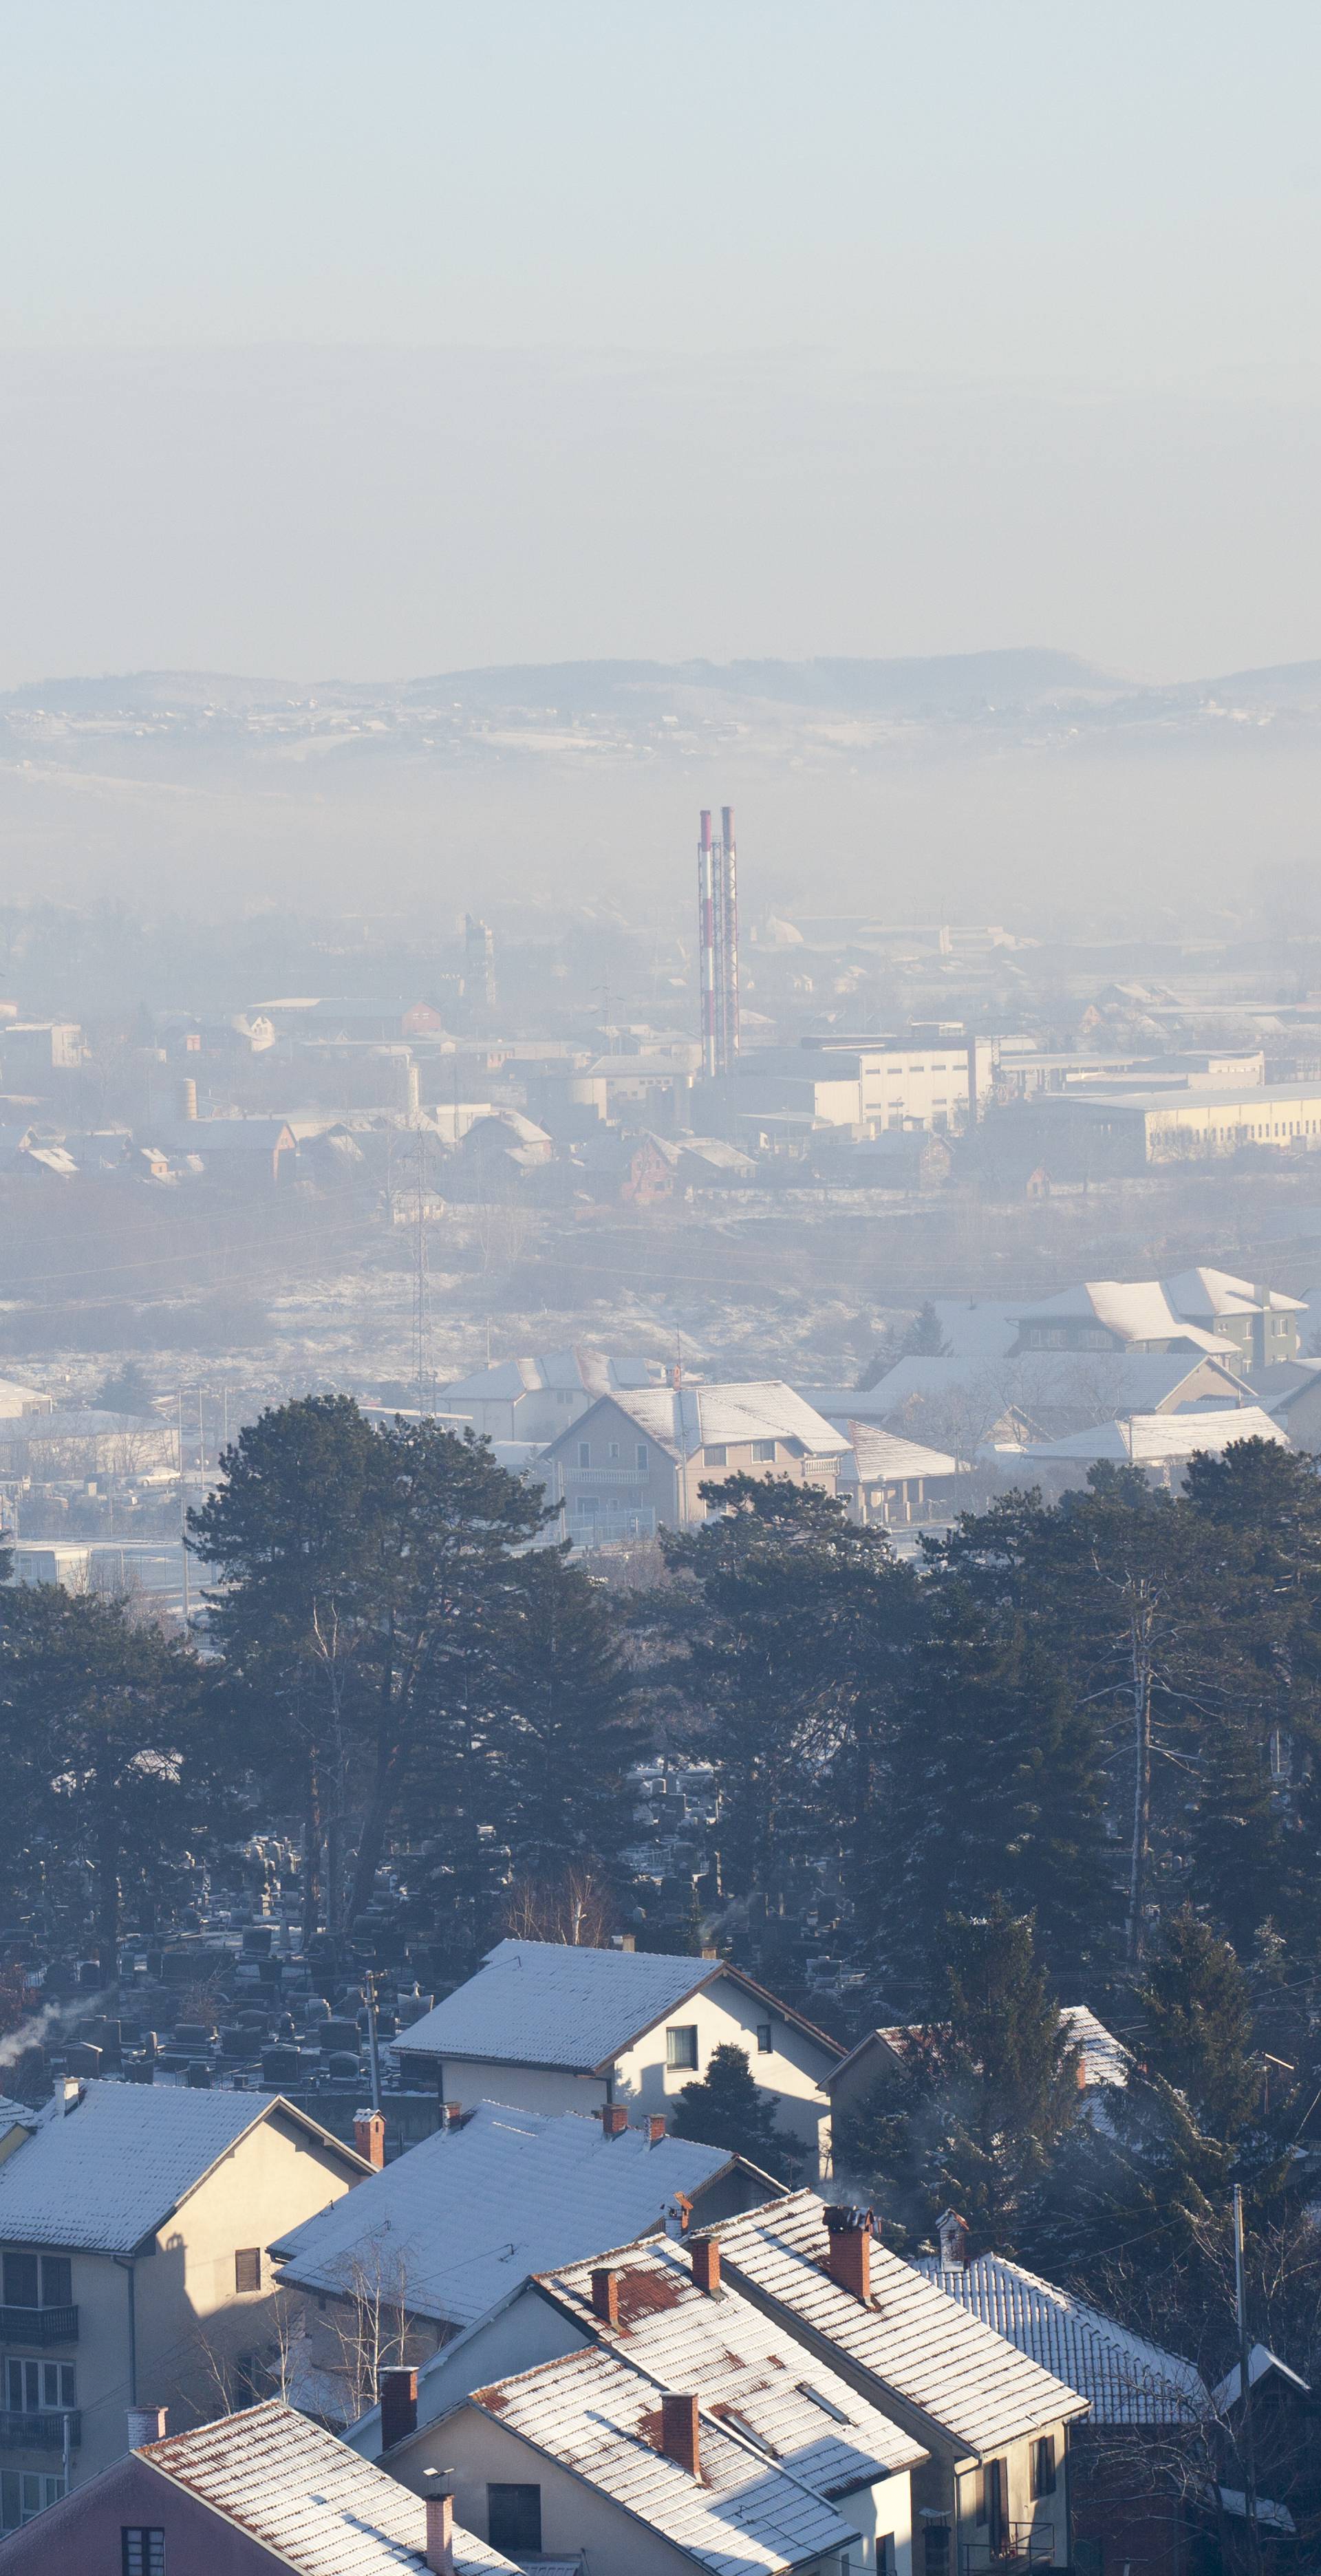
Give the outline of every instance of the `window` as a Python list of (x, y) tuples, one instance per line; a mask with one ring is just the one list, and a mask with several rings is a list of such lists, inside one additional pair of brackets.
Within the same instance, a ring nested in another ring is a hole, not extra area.
[(671, 2068), (695, 2070), (698, 2064), (697, 2049), (697, 2026), (670, 2026), (666, 2032), (667, 2066)]
[(647, 1472), (649, 1468), (649, 1452), (648, 1445), (644, 1442), (639, 1442), (636, 1447), (636, 1467), (641, 1472)]
[(577, 1460), (580, 1468), (590, 1468), (591, 1460), (590, 1444), (586, 1441), (580, 1441), (577, 1445)]
[(1056, 2488), (1055, 2444), (1053, 2436), (1047, 2435), (1040, 2438), (1033, 2443), (1031, 2488), (1033, 2499), (1039, 2499), (1053, 2495)]
[(5, 2363), (5, 2402), (8, 2411), (22, 2413), (54, 2412), (75, 2408), (75, 2364), (10, 2356)]
[(852, 2421), (838, 2406), (809, 2383), (796, 2383), (796, 2392), (806, 2398), (839, 2425), (848, 2425)]
[(943, 2521), (928, 2520), (924, 2524), (924, 2576), (948, 2576), (950, 2561), (950, 2532), (948, 2524)]
[(754, 1441), (752, 1451), (754, 1461), (761, 1463), (774, 1461), (776, 1454), (776, 1442), (772, 1439)]
[(617, 1462), (620, 1457), (620, 1444), (617, 1440), (613, 1440), (608, 1443), (608, 1459), (612, 1462)]
[(704, 1463), (709, 1466), (725, 1466), (727, 1462), (727, 1446), (723, 1444), (707, 1445), (704, 1452)]
[(984, 2465), (978, 2480), (976, 2519), (978, 2526), (986, 2528), (992, 2552), (998, 2551), (1004, 2533), (1005, 2465), (1004, 2460), (991, 2460)]
[(539, 2484), (487, 2484), (488, 2540), (492, 2547), (513, 2554), (541, 2554), (542, 2544), (541, 2493)]
[(63, 2497), (64, 2489), (63, 2475), (5, 2471), (0, 2476), (0, 2529), (7, 2533), (17, 2529)]
[(773, 2035), (771, 2022), (757, 2024), (756, 2029), (757, 2046), (759, 2053), (771, 2053), (773, 2049)]
[(36, 2307), (40, 2304), (38, 2257), (33, 2253), (6, 2252), (3, 2261), (4, 2303), (9, 2306)]
[(122, 2527), (122, 2576), (165, 2576), (165, 2535), (162, 2527)]
[(261, 2288), (261, 2253), (259, 2248), (235, 2250), (235, 2288), (237, 2293), (258, 2292)]
[(896, 2576), (896, 2544), (894, 2533), (877, 2533), (875, 2543), (877, 2576)]
[(72, 2304), (72, 2268), (70, 2258), (62, 2256), (43, 2256), (41, 2264), (41, 2299), (43, 2307), (65, 2307)]

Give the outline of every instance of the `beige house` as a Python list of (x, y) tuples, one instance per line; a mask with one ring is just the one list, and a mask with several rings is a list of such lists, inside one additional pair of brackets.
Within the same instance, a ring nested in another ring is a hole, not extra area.
[(844, 2054), (841, 2045), (725, 1961), (507, 1939), (496, 1945), (477, 1974), (401, 2035), (396, 2046), (406, 2081), (437, 2089), (448, 2102), (501, 2102), (537, 2112), (616, 2110), (620, 2122), (672, 2111), (682, 2087), (705, 2076), (715, 2047), (731, 2043), (746, 2051), (755, 2082), (774, 2097), (777, 2120), (809, 2159), (809, 2171), (824, 2170), (828, 2149), (828, 2078)]
[(658, 1528), (698, 1525), (710, 1515), (700, 1487), (742, 1474), (760, 1478), (781, 1477), (834, 1494), (849, 1445), (847, 1438), (782, 1380), (655, 1387), (604, 1396), (547, 1447), (535, 1470), (550, 1500), (561, 1505), (564, 1532), (577, 1544), (588, 1548), (609, 1540), (653, 1535)]
[(278, 2235), (342, 2195), (372, 2167), (280, 2097), (65, 2078), (42, 2111), (7, 2102), (0, 2110), (0, 2263), (2, 2270), (3, 2403), (0, 2407), (0, 2523), (12, 2530), (123, 2454), (128, 2408), (169, 2402), (176, 2423), (203, 2422), (240, 2393), (267, 2362), (276, 2336), (275, 2286), (264, 2248)]

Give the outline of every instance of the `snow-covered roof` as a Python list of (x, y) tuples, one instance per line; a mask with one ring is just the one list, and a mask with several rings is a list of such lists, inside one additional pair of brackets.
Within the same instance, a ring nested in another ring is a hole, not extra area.
[(877, 2242), (871, 2246), (871, 2306), (834, 2282), (826, 2268), (828, 2240), (822, 2201), (806, 2190), (711, 2229), (721, 2243), (722, 2265), (736, 2286), (745, 2286), (814, 2342), (819, 2339), (873, 2379), (881, 2403), (886, 2392), (982, 2459), (1019, 2437), (1085, 2411), (1085, 2399), (973, 2317), (957, 2309), (915, 2270)]
[(661, 2225), (677, 2193), (692, 2197), (731, 2167), (728, 2151), (666, 2136), (653, 2146), (640, 2128), (606, 2140), (600, 2119), (573, 2112), (551, 2115), (482, 2102), (461, 2128), (434, 2134), (281, 2239), (273, 2249), (289, 2278), (304, 2287), (341, 2292), (365, 2276), (403, 2294), (414, 2312), (463, 2324), (483, 2315), (530, 2273), (583, 2257), (602, 2242), (624, 2242)]
[(1159, 1280), (1133, 1282), (1103, 1281), (1081, 1283), (1034, 1304), (1018, 1308), (1019, 1324), (1076, 1321), (1094, 1322), (1129, 1343), (1188, 1338), (1195, 1329), (1173, 1309)]
[(82, 2084), (80, 2100), (67, 2110), (61, 2095), (27, 2118), (36, 2122), (32, 2135), (0, 2164), (0, 2236), (7, 2242), (127, 2254), (158, 2227), (237, 2141), (272, 2112), (321, 2138), (351, 2167), (365, 2171), (362, 2161), (281, 2097), (242, 2092), (131, 2085), (91, 2078)]
[[(583, 2330), (667, 2388), (696, 2395), (703, 2411), (762, 2448), (819, 2496), (830, 2497), (920, 2464), (927, 2452), (825, 2364), (807, 2358), (791, 2336), (734, 2290), (723, 2286), (718, 2300), (696, 2287), (690, 2249), (669, 2241), (623, 2249), (544, 2276), (542, 2285)], [(619, 2329), (614, 2331), (593, 2310), (591, 2276), (603, 2264), (617, 2271)]]
[(1019, 1307), (1016, 1302), (957, 1300), (935, 1300), (934, 1309), (951, 1356), (999, 1357), (1008, 1352), (1017, 1340)]
[(0, 1377), (0, 1416), (21, 1415), (26, 1412), (49, 1413), (53, 1402), (48, 1395), (15, 1381)]
[[(270, 2401), (144, 2446), (138, 2455), (165, 2478), (198, 2498), (248, 2538), (259, 2542), (299, 2576), (417, 2576), (426, 2551), (426, 2502), (311, 2420), (279, 2401)], [(515, 2563), (456, 2524), (453, 2547), (456, 2576), (486, 2576), (486, 2571), (512, 2571)]]
[[(1267, 2347), (1259, 2342), (1250, 2347), (1248, 2368), (1249, 2388), (1255, 2387), (1264, 2376), (1276, 2375), (1305, 2397), (1311, 2394), (1310, 2385)], [(1236, 2362), (1227, 2375), (1216, 2387), (1213, 2396), (1214, 2407), (1222, 2414), (1238, 2403), (1241, 2386), (1241, 2366)]]
[(605, 2065), (634, 2038), (723, 1971), (724, 1963), (677, 1955), (593, 1948), (506, 1938), (497, 1944), (473, 1977), (398, 2037), (399, 2056), (453, 2057), (497, 2063), (566, 2067), (585, 2074)]
[[(1027, 1351), (998, 1359), (982, 1357), (908, 1358), (898, 1361), (872, 1389), (841, 1398), (829, 1408), (833, 1419), (845, 1413), (858, 1420), (889, 1421), (914, 1400), (935, 1401), (962, 1398), (1028, 1413), (1068, 1406), (1094, 1406), (1099, 1414), (1117, 1405), (1154, 1412), (1176, 1399), (1185, 1383), (1196, 1378), (1198, 1396), (1210, 1385), (1222, 1389), (1227, 1399), (1243, 1383), (1229, 1367), (1230, 1346), (1222, 1345), (1214, 1353), (1118, 1351)], [(823, 1391), (813, 1391), (813, 1400), (825, 1408)]]
[[(842, 1434), (783, 1380), (687, 1384), (681, 1389), (658, 1386), (634, 1392), (614, 1391), (614, 1401), (647, 1437), (675, 1457), (693, 1458), (705, 1445), (737, 1446), (768, 1437), (798, 1444), (808, 1456), (841, 1456), (848, 1444)], [(585, 1432), (586, 1416), (571, 1426), (574, 1438)]]
[(701, 2479), (660, 2451), (661, 2392), (653, 2381), (612, 2352), (593, 2347), (474, 2391), (461, 2409), (479, 2409), (597, 2490), (715, 2576), (773, 2576), (856, 2544), (856, 2530), (786, 2470), (760, 2457), (709, 2417), (700, 2423)]
[(844, 1419), (838, 1426), (846, 1432), (850, 1442), (850, 1453), (841, 1464), (840, 1484), (895, 1482), (924, 1478), (948, 1478), (958, 1473), (958, 1462), (953, 1456), (923, 1446), (856, 1419)]
[(943, 2268), (937, 2257), (920, 2260), (912, 2267), (951, 2300), (1090, 2402), (1093, 2422), (1111, 2425), (1193, 2423), (1204, 2419), (1208, 2409), (1207, 2390), (1194, 2365), (1129, 2331), (1091, 2305), (1003, 2257), (986, 2254), (962, 2267)]
[(1197, 1267), (1178, 1274), (1160, 1283), (1169, 1304), (1182, 1317), (1213, 1323), (1216, 1317), (1250, 1315), (1263, 1311), (1305, 1313), (1304, 1301), (1209, 1267)]
[(1060, 2008), (1059, 2020), (1068, 2040), (1081, 2050), (1083, 2083), (1088, 2088), (1101, 2085), (1127, 2087), (1131, 2062), (1129, 2051), (1087, 2006), (1071, 2006)]
[(1289, 1448), (1288, 1437), (1261, 1407), (1247, 1405), (1165, 1414), (1135, 1414), (1054, 1440), (1030, 1445), (1023, 1452), (1025, 1462), (1109, 1460), (1153, 1465), (1186, 1460), (1201, 1451), (1219, 1455), (1232, 1446), (1255, 1438)]

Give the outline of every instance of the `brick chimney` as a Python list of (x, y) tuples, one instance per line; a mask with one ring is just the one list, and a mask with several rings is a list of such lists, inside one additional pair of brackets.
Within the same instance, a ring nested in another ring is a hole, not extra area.
[(963, 2271), (967, 2266), (969, 2233), (967, 2221), (953, 2208), (949, 2208), (938, 2217), (936, 2224), (941, 2269)]
[(665, 2393), (662, 2398), (662, 2434), (661, 2447), (664, 2454), (700, 2482), (702, 2475), (700, 2453), (698, 2399), (694, 2396)]
[(663, 2113), (651, 2113), (647, 2119), (647, 2130), (649, 2145), (654, 2146), (660, 2143), (667, 2135), (667, 2115)]
[(827, 2271), (835, 2283), (866, 2304), (870, 2304), (870, 2246), (873, 2222), (871, 2211), (843, 2204), (827, 2204), (825, 2214), (828, 2236)]
[(607, 2140), (617, 2138), (627, 2130), (628, 2124), (627, 2107), (621, 2104), (607, 2103), (601, 2106), (601, 2119), (603, 2135)]
[(417, 2373), (415, 2369), (394, 2367), (379, 2372), (378, 2395), (381, 2417), (381, 2446), (384, 2453), (417, 2430)]
[(165, 2438), (167, 2427), (167, 2408), (134, 2407), (128, 2410), (128, 2446), (131, 2451), (136, 2451), (151, 2443)]
[(613, 2329), (617, 2330), (619, 2325), (618, 2272), (610, 2267), (597, 2267), (591, 2272), (591, 2301), (595, 2315)]
[(360, 2110), (354, 2116), (354, 2142), (357, 2153), (377, 2171), (383, 2170), (385, 2158), (385, 2127), (383, 2115), (378, 2111)]
[(426, 2525), (425, 2565), (432, 2576), (455, 2576), (453, 2498), (449, 2491), (428, 2495), (425, 2499)]
[(443, 2124), (447, 2129), (457, 2129), (462, 2126), (463, 2117), (462, 2104), (457, 2101), (447, 2101), (442, 2104)]
[(699, 2238), (693, 2242), (691, 2250), (693, 2279), (696, 2287), (705, 2294), (713, 2297), (720, 2294), (721, 2279), (720, 2247), (717, 2239)]
[(620, 1935), (620, 1946), (622, 1953), (633, 1954), (636, 1949), (636, 1935), (630, 1932)]

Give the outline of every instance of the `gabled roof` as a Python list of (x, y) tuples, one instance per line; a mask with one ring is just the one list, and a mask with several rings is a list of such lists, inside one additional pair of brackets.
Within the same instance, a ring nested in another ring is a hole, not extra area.
[[(845, 1437), (783, 1380), (694, 1383), (678, 1389), (658, 1386), (635, 1391), (613, 1390), (612, 1399), (644, 1435), (676, 1459), (693, 1458), (706, 1445), (741, 1445), (764, 1437), (798, 1443), (808, 1456), (840, 1456), (848, 1446)], [(589, 1416), (581, 1416), (563, 1436), (577, 1438), (586, 1432)]]
[[(704, 2413), (747, 2439), (827, 2500), (918, 2464), (928, 2456), (923, 2447), (874, 2408), (830, 2368), (806, 2357), (793, 2338), (727, 2285), (714, 2298), (696, 2287), (690, 2250), (668, 2240), (622, 2249), (543, 2276), (540, 2286), (585, 2333), (626, 2358), (664, 2388), (696, 2395)], [(620, 2325), (616, 2332), (595, 2314), (590, 2275), (602, 2265), (616, 2269)]]
[(1211, 1323), (1219, 1316), (1241, 1316), (1262, 1312), (1306, 1312), (1304, 1301), (1209, 1267), (1197, 1267), (1180, 1273), (1160, 1283), (1169, 1304), (1179, 1316)]
[(661, 2225), (677, 2194), (693, 2197), (736, 2163), (726, 2150), (667, 2137), (653, 2145), (639, 2128), (607, 2141), (599, 2119), (578, 2113), (544, 2114), (483, 2102), (461, 2128), (435, 2134), (280, 2239), (274, 2248), (289, 2279), (304, 2287), (342, 2293), (365, 2277), (402, 2296), (412, 2312), (465, 2324), (483, 2315), (530, 2273), (585, 2256), (599, 2241), (627, 2241)]
[(1031, 1445), (1023, 1452), (1026, 1462), (1114, 1460), (1142, 1465), (1185, 1461), (1202, 1451), (1218, 1456), (1235, 1444), (1257, 1439), (1288, 1448), (1290, 1442), (1278, 1423), (1259, 1407), (1244, 1404), (1203, 1411), (1191, 1409), (1174, 1414), (1135, 1414), (1051, 1441)]
[[(1110, 1280), (1081, 1283), (1038, 1302), (1019, 1308), (1019, 1324), (1073, 1321), (1094, 1322), (1127, 1342), (1188, 1339), (1196, 1330), (1171, 1305), (1159, 1280), (1128, 1282)], [(1202, 1336), (1202, 1341), (1215, 1344), (1215, 1336)]]
[[(581, 2073), (603, 2072), (624, 2049), (682, 2003), (723, 1976), (761, 1997), (765, 1992), (724, 1960), (505, 1939), (495, 1946), (474, 1976), (402, 2034), (396, 2044), (398, 2054), (565, 2068)], [(841, 2053), (837, 2042), (771, 1997), (776, 2013), (813, 2038), (832, 2059)]]
[(913, 2268), (951, 2300), (1089, 2401), (1095, 2424), (1192, 2424), (1204, 2420), (1210, 2407), (1206, 2387), (1193, 2364), (1132, 2333), (1089, 2304), (1005, 2258), (987, 2254), (961, 2267), (942, 2267), (937, 2257), (918, 2261)]
[(983, 2458), (1015, 2439), (1086, 2411), (1086, 2400), (974, 2318), (954, 2308), (934, 2286), (877, 2242), (871, 2248), (872, 2304), (867, 2306), (832, 2280), (826, 2268), (828, 2240), (822, 2201), (806, 2190), (711, 2229), (721, 2246), (722, 2264), (732, 2281), (791, 2323), (798, 2333), (833, 2350), (873, 2380), (881, 2406), (887, 2395), (968, 2455)]
[(1199, 1392), (1215, 1386), (1229, 1400), (1237, 1397), (1243, 1384), (1228, 1363), (1239, 1356), (1227, 1343), (1208, 1355), (1189, 1350), (1165, 1353), (1136, 1351), (1026, 1351), (999, 1359), (983, 1357), (909, 1358), (898, 1361), (873, 1388), (842, 1400), (837, 1410), (858, 1419), (884, 1422), (897, 1417), (914, 1398), (938, 1401), (963, 1395), (984, 1406), (1027, 1413), (1064, 1407), (1093, 1409), (1099, 1415), (1115, 1407), (1152, 1412), (1170, 1405), (1189, 1381), (1197, 1379)]
[[(271, 2551), (300, 2576), (417, 2576), (427, 2548), (425, 2501), (289, 2406), (273, 2400), (143, 2447), (138, 2456), (169, 2481), (201, 2501), (239, 2531)], [(514, 2562), (457, 2525), (454, 2534), (455, 2576), (486, 2576), (486, 2571), (512, 2571)]]
[(322, 2141), (355, 2172), (369, 2171), (362, 2159), (280, 2096), (131, 2085), (89, 2078), (75, 2107), (67, 2110), (60, 2096), (33, 2115), (34, 2133), (0, 2164), (0, 2234), (7, 2242), (128, 2254), (160, 2225), (246, 2133), (274, 2112)]
[[(1104, 2085), (1127, 2086), (1131, 2061), (1128, 2050), (1087, 2006), (1072, 2006), (1059, 2009), (1059, 2024), (1067, 2043), (1080, 2049), (1082, 2084), (1087, 2088)], [(878, 2026), (864, 2035), (823, 2081), (833, 2096), (838, 2083), (867, 2053), (891, 2051), (902, 2058), (908, 2042), (921, 2036), (924, 2024)]]
[(562, 1351), (512, 1358), (452, 1382), (442, 1390), (448, 1402), (513, 1401), (525, 1393), (546, 1391), (585, 1392), (597, 1395), (616, 1389), (639, 1389), (661, 1382), (667, 1367), (661, 1358), (611, 1357), (589, 1347), (575, 1347)]
[(934, 1300), (934, 1310), (951, 1355), (997, 1357), (1007, 1353), (1017, 1339), (1019, 1306), (1016, 1301), (962, 1300)]
[(838, 1425), (850, 1438), (850, 1454), (841, 1464), (840, 1484), (884, 1482), (953, 1477), (958, 1471), (958, 1462), (952, 1455), (922, 1446), (863, 1421), (848, 1418)]
[[(1248, 2369), (1249, 2387), (1254, 2389), (1264, 2377), (1276, 2376), (1300, 2395), (1311, 2396), (1310, 2384), (1262, 2343), (1256, 2343), (1250, 2348)], [(1216, 2388), (1212, 2399), (1216, 2409), (1222, 2414), (1238, 2403), (1241, 2389), (1241, 2367), (1237, 2362)]]
[(659, 2450), (661, 2393), (655, 2382), (614, 2353), (593, 2347), (477, 2390), (454, 2413), (477, 2409), (578, 2477), (716, 2576), (775, 2576), (856, 2542), (856, 2530), (786, 2470), (765, 2461), (709, 2417), (700, 2424), (701, 2481)]

